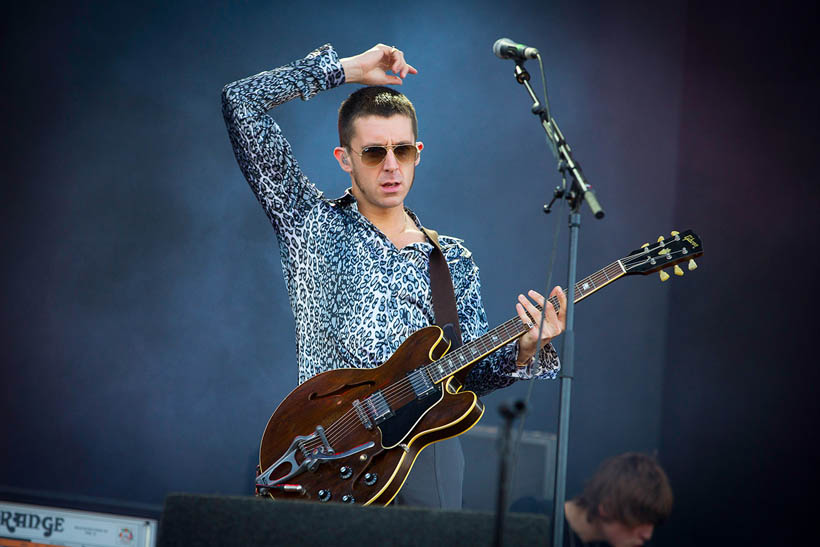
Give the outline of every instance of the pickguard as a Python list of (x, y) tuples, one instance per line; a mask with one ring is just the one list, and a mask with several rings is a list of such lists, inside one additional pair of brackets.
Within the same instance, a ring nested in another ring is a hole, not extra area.
[(406, 437), (422, 416), (426, 412), (433, 406), (441, 400), (443, 383), (439, 383), (436, 388), (423, 398), (414, 400), (395, 410), (393, 416), (381, 423), (378, 427), (382, 433), (382, 446), (386, 448), (391, 448), (397, 445)]

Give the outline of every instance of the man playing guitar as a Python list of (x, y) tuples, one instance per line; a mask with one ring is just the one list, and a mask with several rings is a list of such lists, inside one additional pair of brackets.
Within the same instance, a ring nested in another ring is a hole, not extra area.
[[(418, 139), (416, 113), (408, 98), (385, 85), (400, 85), (406, 76), (418, 74), (399, 49), (380, 44), (359, 55), (340, 59), (331, 45), (325, 45), (299, 61), (228, 84), (222, 94), (223, 112), (238, 164), (273, 225), (278, 240), (284, 273), (295, 320), (300, 384), (322, 371), (343, 368), (370, 368), (385, 362), (406, 338), (419, 329), (435, 323), (430, 286), (429, 262), (433, 246), (422, 231), (420, 219), (403, 204), (412, 185), (423, 145)], [(302, 173), (278, 125), (267, 112), (272, 108), (298, 96), (305, 101), (317, 93), (345, 83), (366, 84), (343, 102), (339, 112), (339, 146), (332, 151), (341, 169), (351, 177), (351, 188), (339, 199), (327, 199)], [(558, 286), (550, 294), (560, 302), (558, 313), (535, 290), (518, 296), (515, 311), (530, 331), (472, 366), (463, 387), (480, 395), (509, 385), (520, 379), (555, 378), (560, 363), (550, 341), (564, 330), (566, 296)], [(457, 438), (432, 444), (419, 455), (397, 499), (398, 503), (460, 509), (464, 458)], [(451, 273), (460, 328), (465, 344), (489, 330), (481, 299), (478, 268), (460, 239), (442, 235), (438, 240)], [(542, 316), (536, 304), (547, 309), (541, 329)]]

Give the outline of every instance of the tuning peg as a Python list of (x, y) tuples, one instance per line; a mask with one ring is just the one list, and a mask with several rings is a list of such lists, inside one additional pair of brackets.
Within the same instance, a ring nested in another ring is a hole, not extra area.
[(647, 243), (643, 243), (645, 244), (641, 245), (641, 248), (645, 248), (649, 246), (651, 244)]
[(664, 237), (663, 236), (659, 236), (658, 240), (656, 241), (658, 242), (662, 242), (664, 241)]
[(671, 234), (673, 237), (679, 235), (679, 231), (672, 231)]
[(675, 275), (679, 276), (683, 276), (684, 274), (683, 270), (677, 265), (675, 265), (673, 270)]
[(669, 275), (669, 274), (662, 270), (659, 273), (660, 278), (661, 282), (664, 282), (668, 280), (670, 276)]
[(690, 259), (690, 260), (688, 263), (688, 270), (692, 271), (696, 269), (698, 267), (694, 259)]

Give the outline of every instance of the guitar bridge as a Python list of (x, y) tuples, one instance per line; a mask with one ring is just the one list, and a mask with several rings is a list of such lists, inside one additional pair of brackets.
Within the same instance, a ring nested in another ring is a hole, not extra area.
[(394, 414), (381, 391), (377, 391), (364, 401), (366, 413), (372, 417), (374, 423), (378, 424), (393, 416)]
[(359, 419), (367, 430), (373, 430), (374, 425), (361, 403), (358, 399), (353, 401), (352, 405)]

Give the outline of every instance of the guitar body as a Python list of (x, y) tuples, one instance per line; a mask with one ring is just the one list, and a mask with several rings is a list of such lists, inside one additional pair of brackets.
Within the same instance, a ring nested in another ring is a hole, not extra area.
[(409, 384), (408, 374), (441, 358), (450, 347), (437, 326), (420, 329), (408, 338), (387, 362), (373, 369), (338, 369), (319, 374), (297, 387), (278, 407), (267, 424), (260, 446), (260, 468), (264, 473), (257, 478), (257, 489), (273, 498), (385, 505), (397, 495), (421, 450), (431, 443), (461, 434), (477, 423), (483, 413), (483, 406), (474, 393), (467, 391), (457, 393), (452, 377), (428, 386), (422, 396)]

